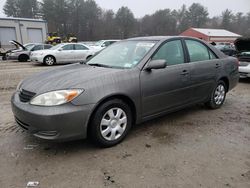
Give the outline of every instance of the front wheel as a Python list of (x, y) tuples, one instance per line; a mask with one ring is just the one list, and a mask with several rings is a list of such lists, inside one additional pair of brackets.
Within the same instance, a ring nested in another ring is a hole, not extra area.
[(19, 62), (27, 62), (29, 58), (27, 55), (22, 54), (22, 55), (19, 56), (18, 59)]
[(54, 65), (56, 61), (54, 57), (52, 56), (46, 56), (44, 59), (44, 64), (48, 65), (49, 66), (53, 65), (53, 63)]
[(110, 147), (115, 145), (121, 142), (125, 137), (129, 131), (131, 127), (132, 123), (132, 118), (131, 111), (128, 105), (121, 100), (117, 99), (116, 99), (105, 102), (101, 105), (97, 110), (94, 115), (91, 122), (90, 127), (91, 139), (98, 145), (102, 147)]
[(226, 86), (224, 81), (220, 80), (217, 84), (210, 97), (210, 100), (205, 104), (209, 107), (213, 109), (215, 109), (220, 108), (223, 104), (225, 100), (226, 96)]

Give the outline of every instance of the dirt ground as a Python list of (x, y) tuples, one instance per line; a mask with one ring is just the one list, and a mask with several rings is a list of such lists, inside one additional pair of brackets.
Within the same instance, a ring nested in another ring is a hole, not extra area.
[(39, 181), (38, 188), (84, 188), (89, 187), (93, 188), (110, 187), (132, 188), (136, 187), (151, 188), (193, 188), (200, 187), (215, 188), (225, 187), (250, 188), (250, 80), (241, 80), (237, 87), (228, 94), (224, 106), (217, 110), (208, 110), (201, 104), (134, 127), (124, 142), (112, 148), (100, 149), (85, 140), (62, 143), (57, 143), (40, 140), (28, 135), (19, 128), (14, 121), (10, 105), (10, 98), (20, 80), (36, 72), (51, 68), (46, 66), (36, 65), (31, 63), (5, 62), (0, 62), (0, 188), (19, 188), (26, 187), (28, 181)]

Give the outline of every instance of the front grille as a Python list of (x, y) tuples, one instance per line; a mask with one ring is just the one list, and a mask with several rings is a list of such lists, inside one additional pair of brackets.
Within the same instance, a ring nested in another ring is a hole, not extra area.
[(23, 102), (29, 102), (31, 99), (32, 98), (37, 94), (23, 89), (22, 89), (19, 94), (20, 101)]

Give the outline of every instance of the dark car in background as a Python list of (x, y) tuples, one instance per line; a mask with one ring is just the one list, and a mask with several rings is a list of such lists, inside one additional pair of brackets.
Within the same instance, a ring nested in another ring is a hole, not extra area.
[(53, 46), (49, 44), (35, 43), (31, 43), (23, 45), (17, 42), (18, 41), (11, 40), (13, 41), (9, 41), (14, 45), (19, 47), (18, 49), (12, 50), (8, 53), (7, 54), (7, 59), (10, 60), (18, 60), (20, 62), (25, 62), (29, 60), (31, 52), (40, 50), (49, 49)]
[(69, 140), (90, 137), (94, 142), (103, 147), (110, 147), (122, 141), (130, 130), (131, 126), (198, 103), (204, 103), (212, 109), (220, 108), (225, 101), (226, 93), (236, 86), (239, 77), (238, 70), (238, 62), (236, 58), (227, 56), (212, 46), (198, 39), (183, 37), (148, 37), (134, 38), (114, 43), (86, 62), (65, 66), (40, 73), (24, 80), (17, 87), (16, 91), (11, 98), (12, 108), (16, 122), (25, 130), (37, 137), (50, 140)]
[(240, 38), (235, 41), (235, 46), (238, 52), (237, 55), (237, 57), (239, 61), (239, 67), (240, 77), (243, 78), (250, 78), (250, 38)]
[(231, 45), (219, 44), (214, 46), (216, 47), (216, 48), (221, 51), (226, 55), (231, 56), (235, 56), (237, 53), (237, 51), (234, 46)]

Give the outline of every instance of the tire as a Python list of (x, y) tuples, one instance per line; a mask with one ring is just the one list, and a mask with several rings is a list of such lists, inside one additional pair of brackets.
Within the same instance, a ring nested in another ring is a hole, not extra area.
[(208, 102), (206, 104), (209, 108), (213, 109), (217, 109), (221, 107), (223, 105), (224, 101), (225, 101), (227, 88), (225, 82), (221, 80), (216, 84), (216, 86), (213, 90), (210, 96), (210, 98)]
[(56, 62), (56, 61), (55, 57), (51, 56), (46, 56), (43, 61), (44, 64), (50, 66), (54, 65)]
[(27, 55), (21, 54), (23, 55), (19, 55), (18, 60), (20, 62), (27, 62), (29, 58)]
[(119, 99), (115, 99), (106, 102), (102, 104), (98, 108), (94, 114), (90, 125), (90, 132), (91, 140), (97, 145), (101, 147), (110, 147), (115, 145), (119, 143), (125, 138), (129, 131), (132, 125), (132, 116), (131, 111), (129, 106), (121, 100)]

